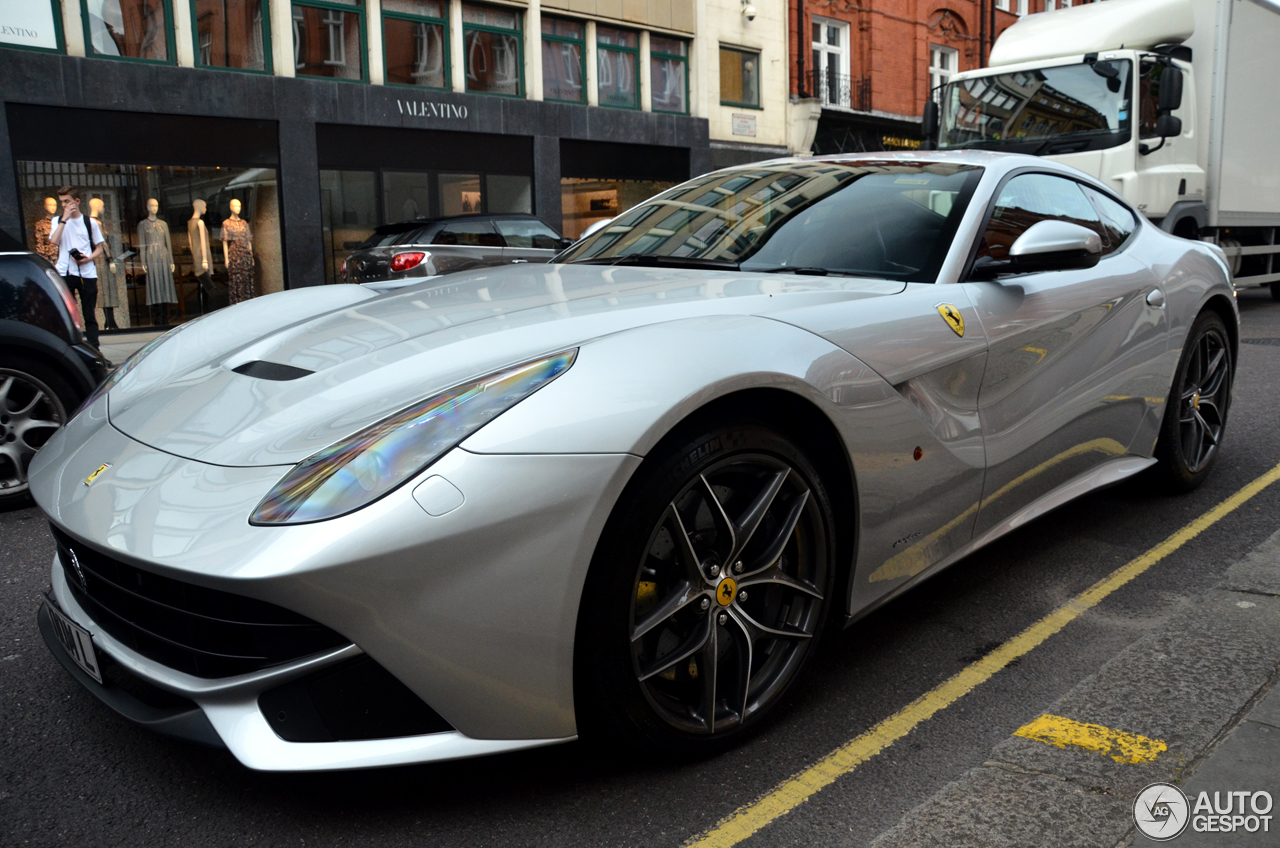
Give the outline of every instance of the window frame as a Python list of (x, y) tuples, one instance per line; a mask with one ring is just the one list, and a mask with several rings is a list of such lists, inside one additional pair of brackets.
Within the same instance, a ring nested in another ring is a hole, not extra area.
[[(96, 52), (93, 46), (92, 32), (88, 7), (88, 0), (79, 0), (84, 38), (85, 58), (104, 59), (154, 65), (177, 66), (176, 45), (172, 0), (161, 0), (166, 16), (165, 34), (167, 51), (169, 58), (165, 60), (149, 59), (125, 56), (115, 56)], [(61, 18), (61, 8), (55, 12), (55, 18)], [(57, 29), (61, 31), (60, 21)]]
[[(546, 97), (544, 91), (544, 101), (548, 102), (581, 105), (587, 105), (586, 42), (586, 20), (571, 18), (560, 15), (546, 15), (542, 18), (559, 19), (576, 23), (582, 26), (583, 38), (577, 39), (569, 36), (551, 35), (540, 31), (539, 47), (543, 41), (550, 41), (556, 43), (576, 44), (580, 47), (579, 56), (580, 73), (582, 82), (582, 91), (580, 99), (574, 100)], [(540, 54), (539, 61), (543, 60)]]
[[(514, 30), (467, 22), (465, 12), (461, 16), (463, 63), (463, 71), (464, 93), (521, 99), (526, 98), (525, 61), (524, 52), (525, 10), (521, 8), (481, 3), (471, 3), (464, 1), (463, 6), (471, 5), (480, 8), (494, 8), (510, 12), (516, 16), (517, 26)], [(517, 46), (518, 89), (515, 94), (506, 94), (495, 92), (474, 90), (470, 89), (467, 74), (467, 65), (466, 44), (468, 31), (478, 31), (509, 36), (514, 33)]]
[[(330, 2), (323, 0), (290, 0), (290, 13), (297, 7), (311, 8), (356, 14), (358, 19), (361, 74), (359, 78), (344, 78), (304, 73), (297, 71), (295, 59), (295, 77), (304, 79), (323, 80), (344, 83), (368, 83), (370, 76), (368, 59), (367, 26), (367, 13), (366, 0), (360, 0), (357, 4)], [(297, 41), (291, 38), (295, 57), (297, 50)]]
[[(722, 97), (719, 101), (720, 105), (741, 108), (753, 109), (763, 111), (763, 81), (760, 60), (761, 53), (760, 49), (741, 47), (729, 44), (721, 43), (718, 46), (718, 53), (722, 54), (726, 51), (754, 56), (756, 64), (757, 84), (757, 92), (758, 103), (753, 103), (724, 100)], [(719, 64), (716, 65), (719, 73)]]
[(633, 56), (634, 77), (633, 82), (635, 94), (635, 106), (614, 105), (601, 102), (598, 93), (597, 98), (599, 108), (612, 108), (627, 111), (641, 111), (643, 107), (640, 89), (640, 31), (608, 24), (604, 28), (622, 32), (628, 32), (634, 35), (636, 40), (636, 47), (632, 48), (612, 44), (602, 45), (599, 39), (599, 24), (596, 29), (597, 79), (597, 94), (599, 90), (599, 66), (601, 52), (611, 52), (626, 53)]
[[(663, 114), (689, 115), (691, 106), (690, 87), (689, 52), (691, 52), (691, 41), (662, 34), (657, 34), (663, 38), (679, 41), (685, 45), (686, 52), (683, 56), (650, 49), (650, 59), (651, 63), (654, 58), (668, 60), (680, 60), (684, 65), (685, 97), (684, 95), (685, 109), (680, 111), (657, 108), (652, 102), (652, 91), (650, 91), (651, 107), (652, 111)], [(653, 35), (651, 32), (651, 45)]]
[(191, 32), (194, 54), (194, 67), (198, 69), (267, 75), (274, 75), (273, 65), (270, 10), (270, 0), (260, 0), (262, 12), (264, 69), (236, 68), (202, 63), (201, 58), (201, 49), (197, 13), (197, 0), (189, 0), (191, 12)]
[[(66, 54), (66, 45), (63, 28), (63, 14), (61, 0), (45, 0), (51, 5), (54, 27), (56, 47), (50, 48), (10, 43), (0, 43), (0, 49), (16, 49), (49, 54)], [(84, 13), (82, 4), (82, 15)]]
[[(959, 49), (931, 43), (929, 45), (930, 56), (928, 72), (930, 85), (929, 92), (931, 98), (937, 103), (941, 88), (951, 81), (960, 71), (959, 66)], [(945, 57), (950, 56), (954, 61), (955, 68), (948, 68), (933, 64), (935, 57)], [(939, 81), (935, 86), (934, 82), (936, 77)]]
[[(395, 11), (388, 11), (380, 5), (382, 22), (383, 54), (383, 78), (386, 85), (416, 90), (443, 91), (451, 91), (451, 33), (449, 17), (450, 11), (450, 0), (440, 0), (444, 10), (444, 18), (438, 19), (427, 16)], [(444, 85), (439, 87), (389, 81), (389, 69), (386, 45), (386, 23), (387, 19), (418, 23), (442, 25), (444, 34), (443, 42), (444, 50)]]

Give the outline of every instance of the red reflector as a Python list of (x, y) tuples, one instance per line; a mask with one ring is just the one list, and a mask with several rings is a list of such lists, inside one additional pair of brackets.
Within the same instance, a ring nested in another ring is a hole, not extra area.
[(422, 252), (406, 252), (394, 255), (390, 265), (392, 271), (401, 272), (409, 270), (419, 265), (426, 258), (426, 254)]

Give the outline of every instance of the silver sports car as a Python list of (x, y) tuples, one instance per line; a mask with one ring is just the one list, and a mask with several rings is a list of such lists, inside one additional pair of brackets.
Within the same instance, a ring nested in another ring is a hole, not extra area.
[(701, 175), (631, 210), (551, 263), (480, 270), (380, 295), (355, 284), (295, 290), (242, 303), (172, 330), (122, 366), (33, 460), (30, 487), (57, 540), (51, 594), (38, 619), (54, 656), (96, 696), (126, 717), (161, 732), (224, 746), (251, 769), (296, 770), (367, 767), (496, 753), (603, 733), (669, 752), (715, 751), (755, 727), (794, 684), (826, 626), (846, 624), (987, 543), (1070, 499), (1149, 469), (1173, 489), (1193, 488), (1209, 474), (1223, 442), (1238, 338), (1238, 314), (1224, 257), (1212, 246), (1167, 236), (1084, 173), (1031, 157), (968, 151), (775, 161)]

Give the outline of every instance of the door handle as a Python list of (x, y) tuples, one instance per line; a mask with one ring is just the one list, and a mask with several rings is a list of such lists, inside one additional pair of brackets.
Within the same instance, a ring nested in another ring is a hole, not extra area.
[(1151, 306), (1157, 308), (1163, 308), (1165, 304), (1165, 297), (1163, 293), (1160, 289), (1154, 289), (1146, 296), (1146, 302)]

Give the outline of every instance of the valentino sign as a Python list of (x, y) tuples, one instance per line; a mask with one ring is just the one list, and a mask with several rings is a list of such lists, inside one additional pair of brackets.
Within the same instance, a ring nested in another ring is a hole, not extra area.
[(0, 0), (0, 43), (53, 50), (58, 48), (57, 36), (53, 14), (53, 5), (47, 2), (41, 3), (30, 0)]
[(396, 104), (400, 114), (416, 117), (435, 117), (449, 119), (466, 119), (468, 115), (468, 106), (420, 100), (405, 100), (397, 99)]

